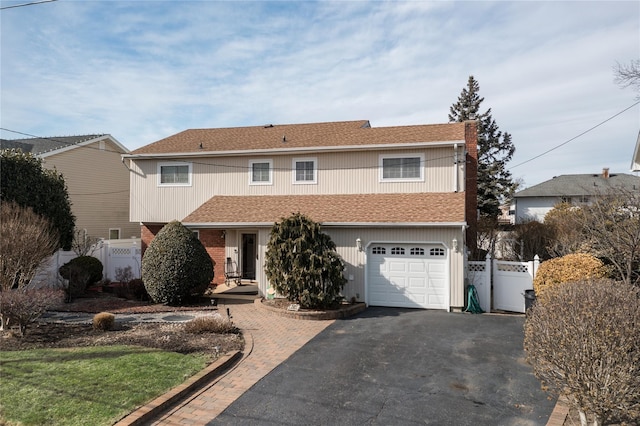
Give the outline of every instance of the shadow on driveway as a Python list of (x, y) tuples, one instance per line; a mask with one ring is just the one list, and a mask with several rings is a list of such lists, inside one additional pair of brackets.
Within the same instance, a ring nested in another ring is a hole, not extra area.
[(258, 424), (263, 425), (366, 425), (397, 425), (420, 424), (445, 425), (545, 425), (553, 409), (554, 401), (548, 400), (524, 359), (523, 344), (523, 316), (475, 315), (437, 311), (371, 307), (359, 315), (348, 319), (336, 321), (244, 394), (209, 424), (214, 425)]

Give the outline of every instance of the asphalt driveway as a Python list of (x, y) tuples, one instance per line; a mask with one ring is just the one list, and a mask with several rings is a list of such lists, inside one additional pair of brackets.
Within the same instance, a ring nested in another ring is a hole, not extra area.
[(522, 347), (524, 318), (520, 316), (476, 315), (432, 311), (389, 308), (368, 308), (365, 312), (349, 319), (336, 321), (246, 392), (209, 424), (214, 425), (258, 424), (263, 425), (394, 425), (420, 424), (447, 425), (545, 425), (556, 402), (547, 399), (525, 361)]

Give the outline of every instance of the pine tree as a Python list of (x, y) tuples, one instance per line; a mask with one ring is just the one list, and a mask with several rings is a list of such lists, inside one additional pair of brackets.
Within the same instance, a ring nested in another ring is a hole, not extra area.
[(467, 86), (462, 91), (457, 102), (451, 106), (448, 117), (450, 122), (462, 122), (473, 119), (478, 121), (478, 208), (483, 216), (497, 218), (500, 213), (500, 205), (510, 198), (517, 186), (505, 164), (511, 160), (515, 151), (515, 147), (512, 142), (511, 134), (499, 130), (498, 126), (492, 116), (490, 108), (483, 113), (479, 113), (483, 99), (478, 94), (480, 87), (474, 77), (470, 75)]

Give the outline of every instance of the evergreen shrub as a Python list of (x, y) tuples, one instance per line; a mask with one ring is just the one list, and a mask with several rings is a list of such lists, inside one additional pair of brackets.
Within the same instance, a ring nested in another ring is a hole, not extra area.
[(342, 299), (340, 293), (346, 283), (343, 273), (344, 265), (341, 258), (336, 251), (336, 245), (327, 234), (321, 232), (320, 225), (302, 214), (297, 213), (275, 224), (272, 228), (266, 254), (266, 261), (265, 266), (267, 278), (276, 292), (285, 296), (288, 300), (298, 303), (303, 308), (326, 308), (336, 306)]
[(545, 294), (548, 290), (561, 284), (589, 279), (604, 278), (607, 274), (607, 269), (601, 260), (591, 255), (583, 253), (575, 253), (552, 259), (542, 262), (534, 279), (533, 284), (537, 300), (541, 301), (545, 299)]
[(214, 278), (214, 263), (195, 234), (177, 221), (172, 221), (163, 227), (151, 242), (144, 255), (142, 262), (142, 278), (145, 287), (150, 297), (154, 302), (172, 305), (179, 305), (189, 302), (192, 298), (201, 296)]
[(71, 272), (73, 267), (77, 267), (88, 274), (87, 279), (87, 285), (90, 285), (99, 281), (102, 280), (103, 270), (103, 266), (100, 260), (91, 256), (80, 256), (73, 259), (59, 268), (59, 272), (62, 277), (67, 280), (71, 279)]

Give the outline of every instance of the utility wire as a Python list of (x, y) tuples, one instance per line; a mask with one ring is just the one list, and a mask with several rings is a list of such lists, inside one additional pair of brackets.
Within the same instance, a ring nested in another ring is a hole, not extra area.
[(42, 0), (38, 1), (15, 5), (0, 7), (0, 10), (22, 7), (28, 6), (37, 5), (45, 3), (57, 1), (58, 0)]
[(604, 124), (618, 116), (637, 105), (640, 104), (640, 101), (638, 101), (628, 107), (608, 118), (585, 131), (562, 143), (548, 150), (529, 159), (510, 167), (509, 169), (513, 169), (543, 156), (559, 148), (588, 133)]
[[(181, 158), (182, 159), (158, 158), (158, 161), (167, 163), (171, 162), (180, 163), (186, 163), (231, 169), (238, 169), (250, 171), (253, 168), (249, 166), (234, 165), (215, 163), (209, 163)], [(80, 146), (76, 143), (71, 143), (57, 139), (48, 137), (42, 137), (22, 132), (0, 127), (0, 130), (14, 133), (32, 138), (51, 141), (59, 144), (62, 146), (77, 146), (78, 148), (91, 149), (99, 151), (103, 151), (96, 147), (88, 146)], [(380, 165), (376, 164), (362, 167), (346, 167), (316, 168), (317, 171), (355, 170), (372, 169), (378, 169)], [(430, 162), (453, 158), (451, 154), (444, 156), (431, 158), (420, 161), (420, 164), (423, 165)], [(297, 169), (291, 167), (272, 167), (268, 170), (277, 171), (293, 171)], [(462, 154), (457, 162), (464, 162)], [(258, 157), (269, 157), (269, 155), (261, 154)], [(20, 140), (14, 140), (6, 139), (9, 141), (22, 141)], [(47, 152), (50, 152), (59, 148), (55, 148)], [(134, 160), (137, 157), (129, 157)], [(105, 136), (103, 135), (93, 135), (96, 136)]]

